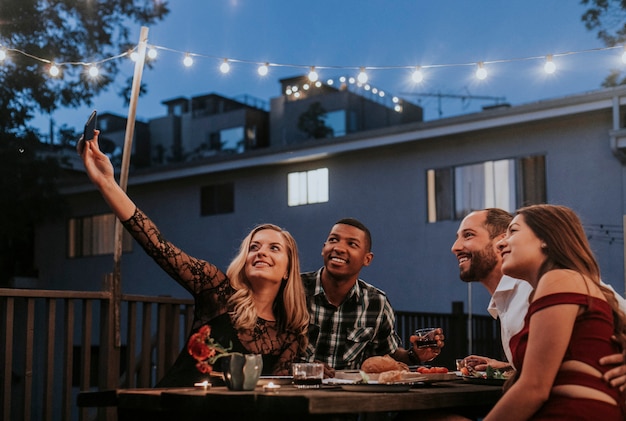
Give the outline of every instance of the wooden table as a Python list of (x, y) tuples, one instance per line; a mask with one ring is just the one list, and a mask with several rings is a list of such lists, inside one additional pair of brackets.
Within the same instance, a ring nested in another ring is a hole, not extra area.
[(469, 384), (460, 380), (411, 388), (408, 392), (359, 392), (345, 391), (337, 387), (302, 390), (284, 384), (277, 393), (264, 392), (262, 386), (253, 391), (243, 392), (230, 391), (224, 387), (214, 387), (205, 391), (200, 388), (126, 389), (98, 392), (81, 392), (77, 399), (78, 407), (117, 406), (119, 420), (201, 420), (212, 419), (281, 420), (356, 419), (356, 414), (369, 414), (410, 411), (420, 413), (435, 410), (443, 410), (461, 414), (473, 418), (485, 415), (501, 396), (501, 386)]

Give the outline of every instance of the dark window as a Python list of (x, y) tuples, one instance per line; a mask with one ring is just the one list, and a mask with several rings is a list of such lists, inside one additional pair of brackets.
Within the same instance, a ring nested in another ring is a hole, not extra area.
[(234, 213), (234, 187), (233, 183), (228, 183), (224, 184), (220, 184), (201, 187), (201, 216), (230, 213)]
[[(68, 222), (68, 256), (72, 258), (112, 254), (114, 253), (115, 239), (114, 233), (115, 221), (115, 217), (112, 213), (85, 217), (71, 218)], [(122, 236), (122, 251), (127, 252), (132, 251), (132, 238), (128, 232), (124, 230)]]
[(445, 220), (460, 220), (471, 211), (491, 207), (498, 207), (511, 212), (522, 206), (546, 202), (545, 156), (537, 155), (513, 159), (506, 159), (495, 161), (488, 161), (467, 165), (427, 170), (428, 222), (435, 222)]

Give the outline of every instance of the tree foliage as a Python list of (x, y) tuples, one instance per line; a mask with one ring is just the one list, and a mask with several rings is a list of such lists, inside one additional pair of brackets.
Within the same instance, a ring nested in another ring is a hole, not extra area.
[(333, 129), (325, 124), (326, 111), (319, 102), (315, 102), (310, 105), (309, 109), (300, 115), (298, 121), (298, 129), (308, 134), (310, 138), (314, 138), (316, 139), (329, 137), (333, 135)]
[[(57, 162), (41, 158), (39, 135), (29, 124), (39, 113), (48, 114), (61, 107), (77, 107), (91, 104), (94, 97), (111, 87), (118, 74), (122, 59), (101, 60), (116, 56), (134, 47), (138, 41), (130, 39), (132, 30), (159, 22), (169, 13), (166, 2), (161, 0), (1, 0), (0, 5), (0, 48), (6, 52), (6, 58), (0, 62), (0, 199), (3, 211), (0, 221), (0, 285), (5, 284), (13, 275), (32, 275), (32, 242), (35, 225), (45, 220), (62, 215), (64, 207), (55, 184), (62, 173)], [(86, 77), (87, 63), (99, 62), (100, 75), (96, 80)], [(60, 77), (52, 78), (48, 72), (50, 63), (45, 60), (62, 63)], [(127, 93), (133, 79), (128, 79), (119, 94)], [(67, 128), (60, 133), (61, 139), (71, 135)]]
[[(598, 37), (607, 47), (611, 47), (626, 43), (626, 1), (622, 0), (581, 0), (581, 4), (589, 7), (582, 16), (582, 20), (589, 31), (596, 31)], [(605, 87), (609, 87), (626, 84), (626, 78), (621, 70), (617, 69), (612, 69), (610, 75), (606, 77), (602, 85)]]

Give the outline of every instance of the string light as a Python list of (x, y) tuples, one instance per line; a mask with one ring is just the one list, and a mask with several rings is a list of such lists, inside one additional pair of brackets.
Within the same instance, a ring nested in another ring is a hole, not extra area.
[(90, 77), (95, 78), (99, 75), (99, 70), (97, 66), (94, 65), (90, 65), (88, 69), (88, 73)]
[[(319, 81), (318, 69), (338, 69), (359, 71), (357, 75), (339, 78), (340, 85), (339, 89), (345, 88), (348, 84), (357, 86), (362, 89), (367, 83), (369, 78), (367, 72), (371, 70), (382, 70), (409, 69), (412, 82), (419, 83), (424, 80), (423, 70), (428, 69), (447, 68), (465, 66), (477, 66), (475, 76), (482, 81), (487, 77), (486, 65), (509, 63), (530, 60), (544, 60), (544, 70), (549, 73), (555, 72), (556, 66), (553, 59), (557, 57), (605, 51), (619, 48), (622, 52), (621, 59), (626, 65), (626, 43), (616, 46), (557, 53), (539, 56), (464, 63), (442, 64), (424, 64), (420, 66), (411, 65), (393, 66), (319, 66), (305, 66), (300, 64), (272, 63), (271, 66), (305, 69), (309, 70), (310, 87), (319, 87), (323, 83)], [(49, 65), (48, 74), (58, 76), (62, 74), (61, 67), (76, 66), (83, 66), (88, 67), (90, 71), (98, 72), (98, 66), (105, 62), (125, 57), (133, 58), (137, 55), (136, 48), (124, 52), (95, 62), (73, 61), (53, 63), (50, 59), (42, 58), (21, 50), (0, 45), (0, 64), (14, 52)], [(147, 52), (148, 59), (155, 59), (159, 49), (184, 55), (183, 64), (188, 67), (194, 65), (194, 57), (217, 59), (221, 61), (220, 70), (223, 74), (230, 72), (230, 62), (249, 64), (255, 64), (260, 75), (267, 74), (269, 70), (269, 63), (258, 62), (233, 58), (222, 58), (214, 56), (180, 51), (161, 46), (152, 45)], [(385, 96), (384, 91), (375, 91), (368, 85), (368, 92), (381, 97)], [(327, 85), (332, 86), (334, 82), (332, 78), (327, 81)], [(300, 92), (292, 89), (294, 95), (300, 95)], [(56, 66), (57, 70), (52, 70)]]
[(265, 76), (267, 75), (269, 70), (269, 66), (268, 63), (263, 63), (265, 64), (261, 64), (258, 68), (257, 71), (260, 76)]
[(544, 71), (548, 74), (552, 74), (555, 72), (556, 68), (556, 66), (552, 59), (552, 55), (547, 55), (546, 57), (546, 61), (544, 65)]
[(185, 55), (183, 61), (184, 66), (189, 67), (191, 67), (192, 66), (194, 61), (190, 54), (188, 53), (186, 54)]
[(359, 73), (357, 77), (358, 82), (362, 84), (365, 84), (368, 80), (368, 76), (366, 72), (364, 67), (361, 67)]
[(310, 82), (314, 82), (318, 81), (319, 76), (315, 69), (315, 66), (311, 66), (310, 69), (310, 71), (308, 75), (308, 78)]
[(230, 70), (230, 65), (228, 59), (224, 59), (221, 65), (220, 66), (220, 71), (224, 74), (228, 73)]
[(418, 65), (413, 72), (411, 76), (412, 80), (416, 83), (420, 83), (422, 82), (424, 77), (420, 67)]
[(57, 77), (60, 73), (60, 68), (53, 63), (50, 66), (49, 70), (49, 74), (53, 77)]
[(484, 66), (484, 62), (480, 62), (476, 64), (478, 67), (475, 74), (477, 79), (482, 80), (484, 80), (487, 76), (487, 71)]

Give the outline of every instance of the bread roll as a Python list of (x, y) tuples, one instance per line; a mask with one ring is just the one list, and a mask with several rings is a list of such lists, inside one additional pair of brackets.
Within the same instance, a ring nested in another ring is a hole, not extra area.
[(367, 373), (382, 373), (382, 372), (399, 370), (402, 371), (408, 371), (408, 366), (401, 362), (394, 360), (391, 356), (388, 355), (384, 356), (377, 356), (371, 357), (365, 360), (361, 366), (361, 370)]
[(378, 380), (377, 380), (379, 384), (384, 383), (390, 383), (401, 382), (405, 380), (404, 375), (408, 372), (403, 370), (393, 370), (391, 371), (386, 371), (378, 375)]

